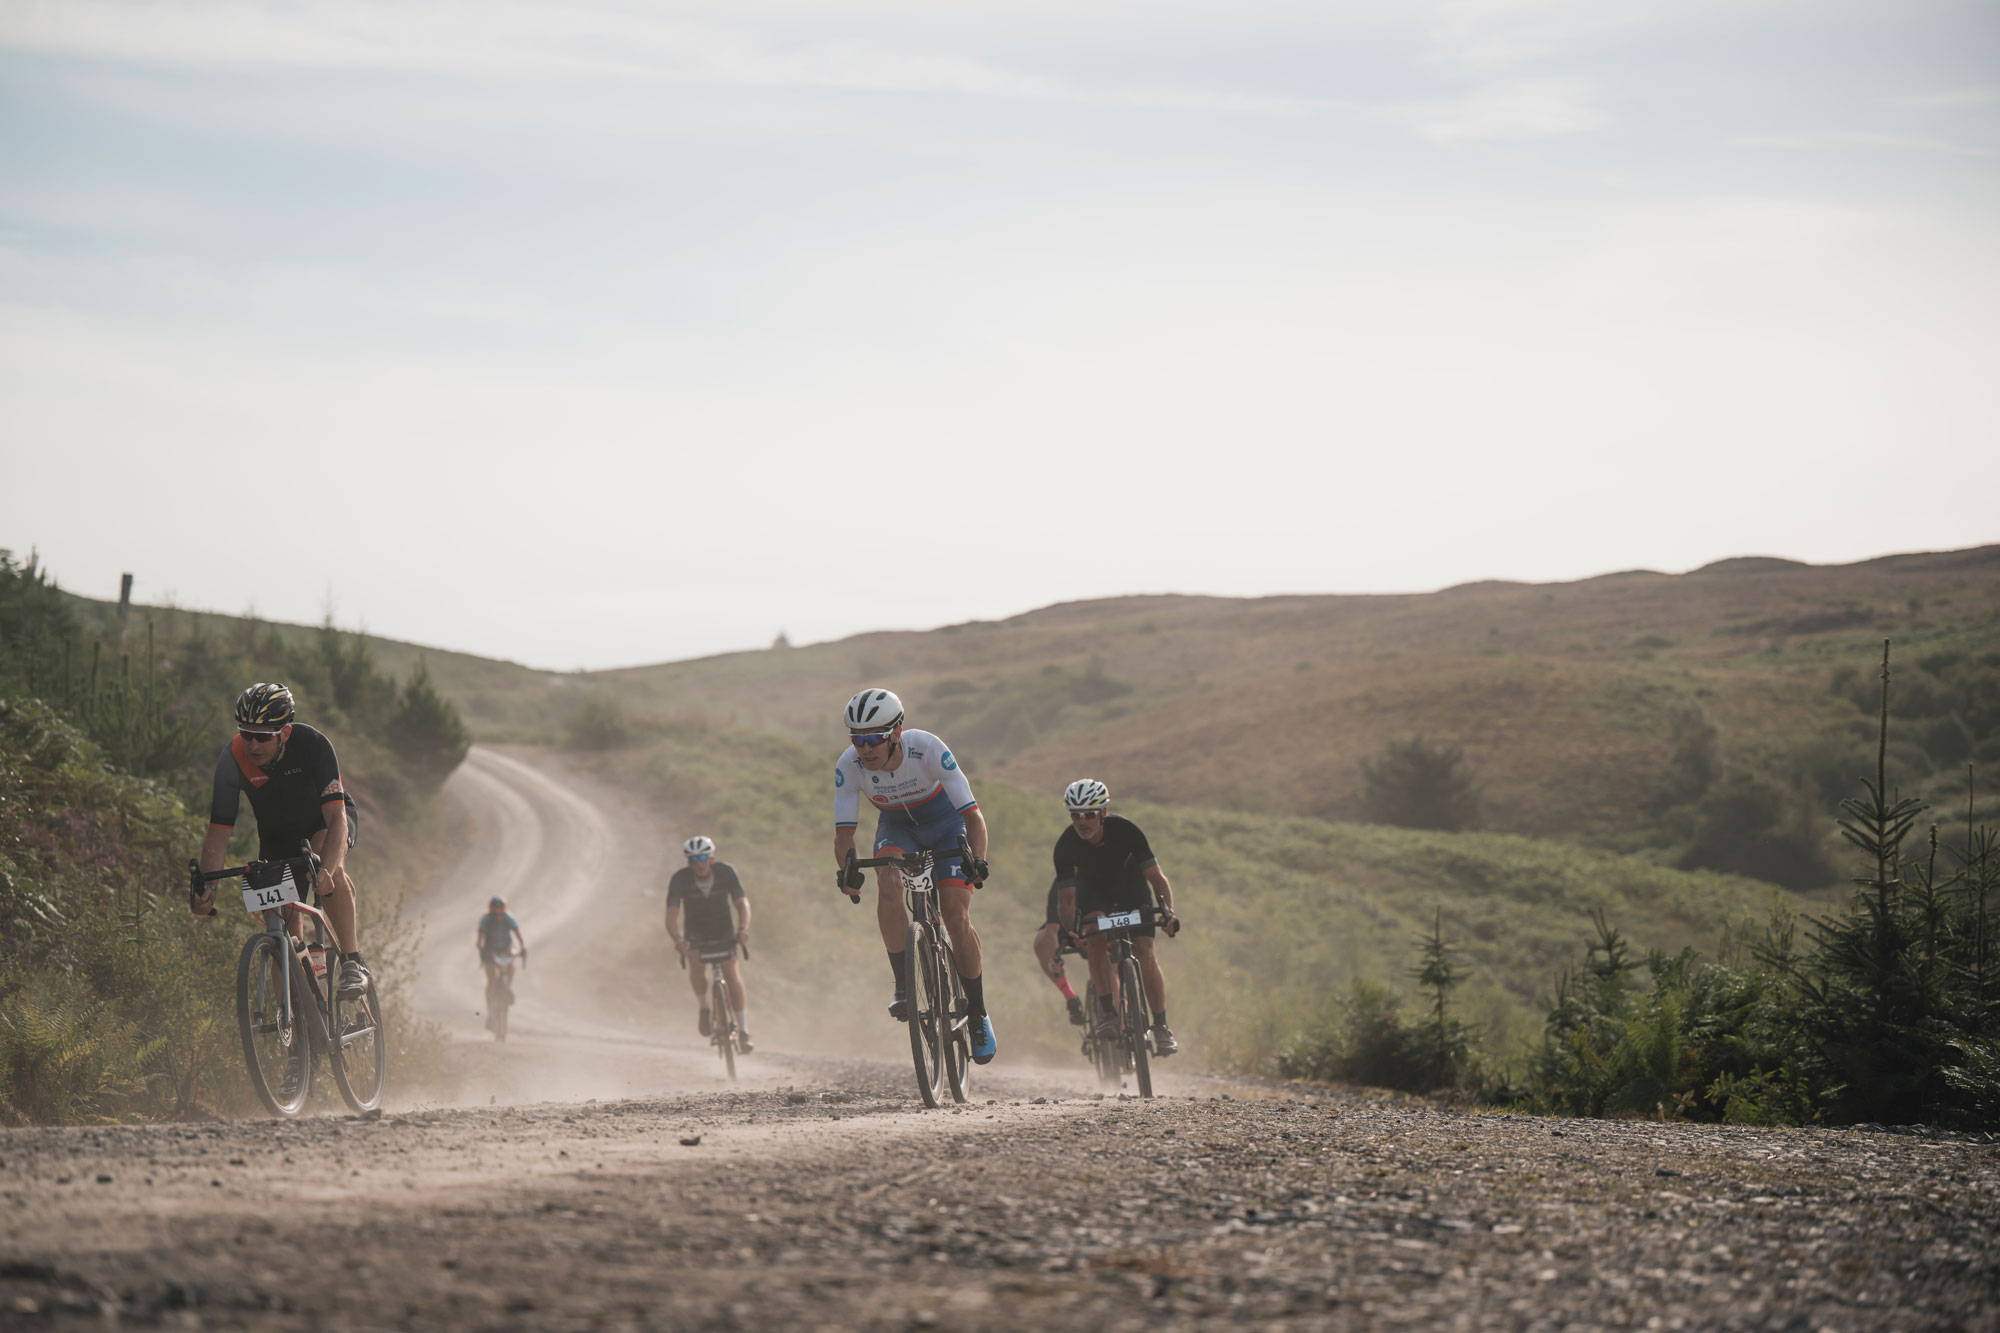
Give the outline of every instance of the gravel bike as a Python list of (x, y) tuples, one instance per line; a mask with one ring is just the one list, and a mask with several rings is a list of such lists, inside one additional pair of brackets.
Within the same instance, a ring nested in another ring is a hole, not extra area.
[(496, 1041), (505, 1043), (508, 1032), (508, 1014), (514, 999), (512, 987), (517, 957), (525, 967), (525, 954), (511, 949), (507, 954), (493, 958), (494, 970), (486, 985), (487, 1028), (494, 1033)]
[(343, 958), (324, 912), (307, 902), (317, 876), (320, 859), (308, 850), (296, 858), (262, 861), (206, 873), (189, 861), (189, 891), (191, 903), (209, 883), (235, 878), (244, 881), (243, 906), (261, 918), (264, 928), (246, 938), (237, 968), (236, 1011), (249, 1078), (262, 1103), (275, 1115), (288, 1118), (299, 1116), (310, 1098), (317, 1058), (324, 1052), (342, 1099), (358, 1114), (378, 1112), (386, 1074), (387, 1039), (381, 1003), (373, 979), (360, 996), (340, 995), (338, 981)]
[(1102, 937), (1108, 940), (1117, 990), (1113, 1022), (1103, 1024), (1094, 981), (1087, 985), (1085, 1001), (1087, 1021), (1084, 1051), (1098, 1072), (1100, 1083), (1108, 1088), (1120, 1088), (1125, 1072), (1133, 1073), (1139, 1096), (1150, 1099), (1153, 1095), (1150, 1067), (1152, 1022), (1148, 999), (1130, 937), (1135, 929), (1149, 924), (1159, 928), (1178, 919), (1167, 909), (1152, 904), (1126, 910), (1082, 914), (1074, 940), (1080, 942)]
[(860, 870), (881, 866), (895, 866), (901, 873), (908, 924), (905, 948), (904, 1018), (908, 1023), (915, 1076), (925, 1107), (940, 1107), (946, 1087), (954, 1102), (967, 1102), (971, 1051), (971, 1017), (947, 930), (942, 919), (934, 877), (935, 853), (925, 850), (902, 855), (858, 859), (850, 848), (844, 864), (843, 879), (849, 898), (858, 904)]
[[(748, 945), (732, 942), (724, 949), (699, 951), (699, 960), (709, 968), (710, 1041), (717, 1048), (729, 1079), (736, 1079), (736, 1055), (741, 1052), (741, 1031), (729, 992), (724, 967), (740, 947), (743, 959), (748, 960)], [(684, 951), (680, 960), (684, 970), (687, 965), (687, 957)]]

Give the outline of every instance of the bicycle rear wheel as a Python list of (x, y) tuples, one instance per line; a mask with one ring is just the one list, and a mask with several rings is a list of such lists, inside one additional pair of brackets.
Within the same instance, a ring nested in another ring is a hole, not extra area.
[[(334, 1080), (344, 1100), (357, 1114), (379, 1110), (386, 1077), (387, 1041), (383, 1011), (373, 978), (359, 996), (341, 996), (335, 983), (331, 1012), (333, 1036), (330, 1064)], [(338, 968), (329, 968), (329, 980), (337, 983)]]
[(916, 1080), (925, 1107), (939, 1107), (943, 1085), (944, 1039), (949, 1001), (939, 963), (939, 951), (927, 926), (913, 921), (906, 936), (905, 966), (908, 973), (909, 1033)]
[(249, 1079), (259, 1098), (272, 1114), (287, 1118), (298, 1116), (309, 1099), (315, 1064), (314, 1048), (305, 1007), (311, 1003), (287, 937), (265, 931), (247, 938), (240, 957), (237, 978), (237, 1016)]
[(1139, 969), (1135, 961), (1129, 959), (1121, 965), (1121, 1028), (1123, 1036), (1129, 1047), (1138, 1093), (1143, 1098), (1152, 1099), (1153, 1093), (1149, 1063), (1148, 1030), (1148, 1010)]
[(712, 979), (710, 998), (713, 1039), (723, 1060), (727, 1076), (732, 1081), (736, 1079), (735, 1018), (726, 984), (721, 978)]

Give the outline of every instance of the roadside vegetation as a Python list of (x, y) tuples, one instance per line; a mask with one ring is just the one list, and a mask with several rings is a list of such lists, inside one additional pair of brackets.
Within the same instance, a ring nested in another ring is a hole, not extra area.
[[(432, 797), (470, 744), (464, 725), (418, 660), (400, 683), (378, 671), (366, 641), (331, 628), (287, 635), (245, 620), (221, 635), (211, 623), (162, 634), (159, 613), (136, 608), (125, 621), (82, 613), (36, 564), (0, 549), (0, 1123), (182, 1117), (249, 1109), (233, 1010), (235, 955), (255, 920), (225, 898), (219, 917), (196, 921), (186, 910), (185, 865), (201, 844), (214, 757), (233, 727), (229, 707), (252, 680), (285, 680), (301, 700), (301, 717), (333, 737), (362, 814), (356, 864), (368, 953), (384, 979), (385, 1001), (395, 1026), (391, 1060), (427, 1060), (432, 1038), (395, 1005), (396, 983), (416, 943), (400, 920), (399, 902), (435, 860)], [(230, 854), (239, 860), (255, 854), (254, 818), (247, 806)]]

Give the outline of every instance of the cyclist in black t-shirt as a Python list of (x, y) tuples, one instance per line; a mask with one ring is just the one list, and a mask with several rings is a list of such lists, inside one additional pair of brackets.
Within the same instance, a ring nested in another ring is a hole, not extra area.
[[(1143, 832), (1131, 820), (1107, 813), (1111, 795), (1104, 783), (1086, 777), (1070, 784), (1064, 794), (1072, 825), (1056, 841), (1054, 859), (1061, 920), (1073, 930), (1080, 915), (1150, 906), (1155, 896), (1169, 916), (1164, 924), (1170, 936), (1179, 928), (1173, 912), (1173, 891)], [(1175, 1054), (1179, 1046), (1166, 1022), (1166, 997), (1163, 976), (1154, 952), (1153, 925), (1133, 929), (1132, 945), (1154, 1018), (1153, 1039), (1157, 1055)], [(1100, 1028), (1115, 1022), (1116, 975), (1110, 963), (1108, 941), (1085, 939), (1084, 948), (1100, 1011), (1093, 1019)]]
[[(337, 985), (344, 996), (365, 993), (370, 977), (359, 952), (354, 886), (344, 863), (354, 840), (354, 825), (333, 745), (319, 730), (294, 722), (294, 698), (282, 683), (256, 683), (244, 690), (233, 707), (238, 733), (219, 753), (214, 775), (209, 826), (198, 859), (203, 872), (221, 870), (244, 796), (256, 815), (260, 861), (297, 857), (303, 841), (322, 860), (315, 888), (344, 958)], [(216, 891), (211, 883), (192, 902), (193, 911), (205, 915), (210, 911)]]
[(731, 1004), (736, 1015), (740, 1049), (747, 1054), (753, 1050), (746, 1021), (747, 991), (740, 971), (740, 946), (747, 943), (751, 914), (750, 904), (733, 866), (713, 859), (715, 845), (709, 837), (697, 835), (682, 844), (688, 865), (675, 871), (669, 882), (665, 912), (666, 930), (686, 959), (690, 984), (699, 1003), (698, 1030), (705, 1037), (712, 1032), (712, 1017), (708, 1005), (708, 979), (702, 956), (728, 952), (730, 956), (722, 966)]

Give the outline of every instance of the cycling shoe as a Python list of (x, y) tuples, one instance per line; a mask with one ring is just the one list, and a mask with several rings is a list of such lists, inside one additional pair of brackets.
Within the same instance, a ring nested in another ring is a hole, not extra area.
[(992, 1023), (989, 1016), (981, 1015), (971, 1021), (971, 1052), (974, 1062), (982, 1065), (991, 1061), (997, 1053), (997, 1044)]
[(909, 1018), (909, 1006), (904, 992), (899, 988), (893, 995), (888, 1008), (889, 1016), (899, 1022), (906, 1022)]
[(1081, 998), (1073, 996), (1066, 999), (1069, 1024), (1076, 1026), (1084, 1026), (1086, 1019)]

